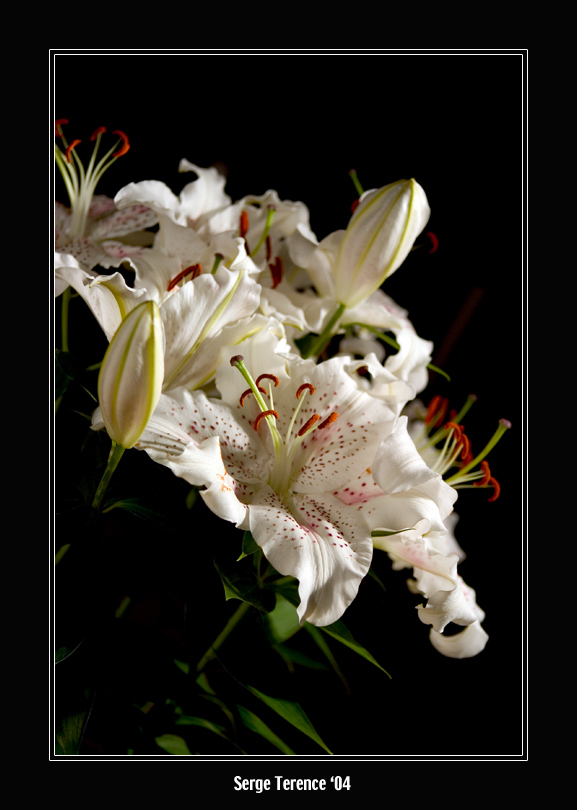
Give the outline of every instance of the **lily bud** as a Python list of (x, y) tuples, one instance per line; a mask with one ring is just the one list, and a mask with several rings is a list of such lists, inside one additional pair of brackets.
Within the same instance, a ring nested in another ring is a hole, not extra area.
[(414, 179), (398, 181), (383, 188), (366, 192), (362, 197), (349, 223), (339, 247), (334, 271), (337, 300), (348, 307), (353, 307), (365, 300), (400, 266), (410, 251), (416, 238), (424, 228), (430, 216), (430, 210), (424, 190)]
[(146, 301), (129, 312), (114, 335), (106, 352), (101, 368), (98, 383), (98, 392), (103, 422), (111, 439), (126, 449), (133, 447), (143, 433), (160, 397), (164, 374), (164, 362), (163, 329), (159, 308), (154, 301)]

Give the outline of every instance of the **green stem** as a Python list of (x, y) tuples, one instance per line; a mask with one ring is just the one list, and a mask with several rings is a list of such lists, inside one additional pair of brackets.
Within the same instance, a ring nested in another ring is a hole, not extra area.
[(99, 510), (103, 498), (111, 478), (126, 448), (114, 442), (113, 441), (106, 468), (95, 495), (92, 505), (94, 509)]
[(216, 652), (224, 642), (245, 614), (250, 609), (250, 604), (243, 601), (239, 607), (230, 619), (222, 631), (209, 648), (199, 662), (197, 666), (197, 672), (201, 672), (207, 663), (215, 657)]
[(64, 291), (62, 295), (61, 327), (62, 333), (62, 350), (69, 353), (68, 328), (69, 303), (70, 301), (72, 288), (69, 285)]
[(327, 345), (334, 334), (335, 328), (338, 324), (346, 308), (346, 304), (339, 304), (323, 331), (312, 344), (305, 356), (306, 359), (314, 355), (320, 355)]

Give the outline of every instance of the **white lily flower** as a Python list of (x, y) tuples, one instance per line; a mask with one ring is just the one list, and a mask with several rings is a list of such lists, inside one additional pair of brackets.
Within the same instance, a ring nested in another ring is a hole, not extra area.
[[(425, 596), (428, 602), (417, 607), (420, 621), (431, 626), (430, 639), (434, 647), (445, 656), (456, 658), (472, 657), (482, 651), (489, 637), (480, 624), (486, 616), (477, 603), (475, 591), (464, 582), (457, 569), (465, 555), (454, 537), (454, 527), (458, 519), (455, 513), (445, 516), (443, 527), (433, 526), (427, 521), (415, 526), (414, 530), (395, 535), (374, 538), (375, 547), (385, 550), (393, 561), (393, 569), (413, 568), (414, 579), (407, 582), (411, 591)], [(439, 415), (443, 418), (445, 409), (437, 396), (427, 414), (420, 402), (412, 403), (409, 409), (412, 417), (409, 429), (419, 448), (420, 464), (430, 470), (443, 470), (446, 465), (450, 469), (455, 458), (461, 452), (457, 439), (456, 423), (448, 422), (449, 428), (437, 432), (441, 441), (446, 434), (445, 446), (442, 452), (426, 441), (428, 430), (424, 421), (425, 417), (434, 424)], [(376, 480), (383, 485), (383, 471), (377, 458), (373, 470)], [(466, 628), (455, 634), (444, 633), (445, 628), (452, 623)], [(443, 486), (453, 491), (452, 500), (457, 498), (457, 491), (443, 481)], [(470, 477), (483, 482), (482, 473), (472, 473)], [(460, 415), (464, 415), (474, 398), (470, 399)], [(459, 432), (459, 442), (463, 435)]]
[(163, 352), (163, 329), (157, 305), (151, 301), (145, 301), (130, 312), (124, 320), (108, 346), (99, 374), (98, 391), (101, 415), (108, 434), (115, 443), (126, 449), (133, 447), (143, 432), (158, 402), (161, 393), (164, 367)]
[[(71, 203), (70, 208), (55, 202), (55, 248), (57, 253), (72, 255), (84, 269), (89, 270), (98, 265), (109, 268), (121, 264), (116, 255), (122, 251), (123, 242), (112, 241), (124, 236), (128, 244), (132, 241), (141, 242), (144, 230), (157, 223), (157, 217), (154, 211), (140, 204), (131, 206), (122, 211), (116, 208), (113, 200), (103, 195), (95, 196), (95, 189), (103, 173), (121, 156), (129, 150), (128, 138), (122, 131), (116, 131), (119, 140), (97, 164), (96, 159), (102, 136), (107, 130), (103, 127), (98, 128), (90, 139), (95, 142), (94, 150), (86, 170), (82, 164), (76, 150), (81, 141), (75, 140), (68, 146), (61, 127), (68, 122), (61, 118), (56, 124), (56, 135), (63, 140), (65, 151), (56, 146), (56, 161), (65, 182)], [(56, 292), (62, 291), (62, 282)]]
[(335, 622), (353, 600), (370, 565), (372, 554), (371, 527), (385, 519), (398, 530), (425, 517), (442, 526), (438, 507), (432, 501), (426, 478), (392, 457), (390, 473), (397, 483), (389, 495), (376, 485), (370, 474), (376, 446), (391, 438), (395, 447), (409, 442), (404, 421), (398, 423), (386, 401), (364, 389), (347, 358), (338, 358), (316, 365), (288, 353), (286, 341), (275, 341), (270, 330), (279, 330), (272, 325), (241, 345), (245, 361), (233, 359), (234, 367), (224, 361), (217, 371), (216, 381), (222, 400), (209, 399), (200, 391), (177, 390), (163, 396), (138, 446), (193, 485), (207, 487), (201, 494), (211, 511), (251, 533), (276, 571), (299, 579), (299, 618), (321, 626)]
[(137, 205), (144, 205), (157, 213), (160, 222), (170, 220), (176, 224), (192, 229), (208, 215), (230, 205), (231, 199), (224, 191), (226, 180), (214, 167), (203, 169), (183, 159), (180, 164), (179, 172), (192, 171), (197, 174), (197, 179), (186, 185), (178, 197), (171, 191), (165, 183), (158, 181), (144, 181), (127, 185), (118, 192), (114, 201), (118, 209), (123, 209)]

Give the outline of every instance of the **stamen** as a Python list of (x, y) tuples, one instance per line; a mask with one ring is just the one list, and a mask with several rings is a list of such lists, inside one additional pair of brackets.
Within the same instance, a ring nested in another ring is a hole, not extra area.
[(334, 412), (332, 412), (318, 427), (317, 429), (321, 430), (325, 428), (330, 424), (335, 421), (338, 417), (338, 413)]
[(269, 268), (271, 272), (272, 280), (272, 289), (274, 289), (279, 285), (283, 278), (283, 266), (282, 259), (278, 256), (277, 256), (274, 263), (269, 263)]
[(483, 487), (488, 486), (491, 479), (491, 476), (489, 464), (487, 461), (482, 461), (480, 466), (483, 471), (484, 475), (482, 480), (475, 482), (474, 487)]
[(463, 431), (462, 431), (459, 439), (459, 443), (461, 454), (462, 459), (465, 464), (469, 462), (472, 458), (471, 448), (471, 444), (469, 439)]
[(435, 395), (430, 402), (427, 411), (424, 421), (427, 426), (430, 424), (432, 419), (435, 414), (438, 404), (441, 400), (440, 395)]
[(55, 122), (55, 133), (56, 137), (63, 137), (63, 135), (61, 127), (64, 125), (69, 123), (68, 119), (62, 118), (61, 119), (57, 119)]
[(299, 430), (297, 434), (301, 438), (316, 422), (320, 420), (320, 416), (317, 414), (313, 414), (307, 421)]
[(499, 422), (499, 426), (493, 436), (482, 451), (474, 458), (467, 462), (465, 466), (452, 476), (445, 481), (450, 484), (456, 479), (459, 479), (471, 469), (480, 463), (484, 459), (497, 443), (507, 430), (511, 428), (511, 423), (505, 419), (501, 419)]
[(107, 132), (106, 127), (102, 126), (99, 126), (90, 137), (90, 141), (94, 141), (99, 136)]
[(180, 281), (188, 275), (192, 274), (191, 280), (194, 280), (200, 274), (202, 269), (200, 264), (196, 264), (188, 267), (184, 269), (168, 283), (167, 291), (171, 291)]
[(448, 408), (448, 400), (443, 398), (439, 395), (434, 396), (429, 405), (425, 419), (425, 424), (428, 426), (435, 427), (443, 422)]
[(434, 254), (437, 250), (439, 245), (439, 241), (436, 235), (432, 232), (427, 232), (426, 235), (431, 240), (432, 246), (430, 250), (429, 249), (429, 254)]
[(67, 148), (65, 152), (65, 156), (68, 163), (71, 163), (71, 152), (77, 145), (81, 143), (81, 139), (75, 139)]
[(230, 362), (231, 366), (237, 366), (244, 361), (244, 356), (240, 355), (236, 355), (236, 356), (231, 357)]
[(258, 431), (258, 427), (262, 419), (269, 416), (273, 416), (278, 419), (278, 413), (274, 410), (267, 410), (259, 413), (256, 418), (254, 423), (254, 427), (255, 431)]
[[(244, 407), (244, 402), (247, 396), (254, 393), (251, 388), (249, 388), (240, 395), (239, 401), (241, 406)], [(266, 395), (266, 390), (259, 386), (258, 387), (258, 391)]]
[(493, 477), (490, 477), (489, 485), (493, 484), (494, 490), (493, 494), (488, 500), (488, 502), (493, 502), (497, 500), (501, 492), (501, 488), (497, 480)]
[(118, 151), (113, 154), (113, 157), (119, 157), (125, 154), (129, 151), (130, 147), (129, 141), (127, 136), (124, 132), (119, 130), (116, 130), (112, 133), (119, 136), (123, 142), (122, 146)]
[(301, 395), (305, 390), (308, 390), (312, 396), (313, 393), (314, 395), (315, 390), (314, 386), (312, 384), (308, 383), (304, 383), (300, 385), (296, 392), (296, 396), (299, 400)]
[(262, 379), (268, 379), (274, 382), (276, 388), (279, 384), (279, 378), (272, 374), (266, 373), (262, 373), (256, 380), (256, 385), (258, 386)]
[(249, 216), (247, 210), (242, 210), (240, 217), (240, 224), (239, 228), (240, 236), (244, 239), (249, 228)]
[(458, 438), (460, 438), (463, 433), (463, 429), (462, 426), (454, 422), (450, 422), (445, 423), (445, 428), (448, 430), (454, 430), (457, 434)]

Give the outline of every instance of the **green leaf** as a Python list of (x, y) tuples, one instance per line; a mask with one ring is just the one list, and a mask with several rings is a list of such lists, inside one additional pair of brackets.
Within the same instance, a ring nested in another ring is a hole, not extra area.
[(237, 599), (248, 603), (264, 612), (272, 611), (275, 606), (276, 598), (273, 592), (260, 587), (254, 571), (241, 565), (236, 569), (225, 572), (219, 568), (215, 560), (215, 567), (224, 585), (226, 600)]
[[(389, 673), (381, 666), (367, 650), (355, 641), (352, 635), (344, 623), (340, 620), (332, 624), (318, 628), (319, 629), (344, 644), (358, 654), (376, 666), (390, 677)], [(271, 583), (271, 587), (273, 588), (294, 606), (297, 607), (299, 603), (298, 588), (295, 581), (287, 581), (281, 580), (276, 583)]]
[(273, 611), (267, 614), (267, 623), (274, 643), (278, 644), (285, 641), (297, 633), (301, 627), (295, 607), (280, 594), (278, 594), (275, 607)]
[(174, 659), (174, 663), (183, 673), (188, 675), (190, 671), (190, 663), (188, 662), (181, 661), (177, 659)]
[(236, 561), (239, 561), (245, 557), (253, 554), (260, 548), (249, 531), (245, 531), (243, 536), (242, 547), (242, 552)]
[(57, 724), (55, 752), (58, 755), (78, 755), (82, 739), (94, 698), (94, 690), (86, 688), (70, 688), (66, 696), (67, 709)]
[(184, 739), (176, 735), (166, 734), (156, 738), (155, 739), (158, 746), (168, 753), (174, 755), (186, 755), (188, 756), (192, 755)]
[(126, 499), (112, 499), (107, 501), (102, 510), (104, 514), (118, 508), (123, 509), (147, 521), (153, 525), (164, 530), (172, 529), (174, 532), (177, 527), (170, 517), (157, 510), (153, 509), (143, 500), (139, 498), (130, 498)]
[(321, 651), (325, 656), (331, 665), (336, 674), (339, 678), (348, 694), (351, 694), (350, 687), (338, 663), (320, 629), (306, 622), (305, 626), (307, 631), (311, 636)]
[(74, 651), (78, 649), (82, 643), (84, 639), (82, 638), (78, 641), (68, 643), (61, 646), (56, 650), (55, 657), (55, 662), (56, 664), (61, 662), (71, 655)]
[(194, 716), (183, 715), (175, 721), (175, 725), (184, 725), (195, 726), (207, 729), (208, 730), (227, 740), (229, 740), (225, 733), (225, 728), (222, 726), (206, 719)]
[(328, 667), (323, 663), (298, 650), (291, 647), (285, 644), (280, 644), (275, 648), (287, 665), (291, 664), (296, 664), (303, 667), (315, 670), (323, 670), (327, 671)]
[(382, 667), (366, 649), (356, 642), (348, 629), (339, 619), (336, 623), (319, 628), (324, 632), (344, 644), (359, 655), (377, 667), (382, 671), (390, 678), (390, 674)]
[(296, 753), (268, 727), (259, 717), (249, 710), (242, 706), (238, 705), (237, 706), (241, 721), (245, 727), (261, 736), (284, 753), (288, 755), (293, 755)]
[(196, 684), (205, 692), (211, 695), (216, 695), (216, 692), (212, 688), (205, 673), (201, 672), (198, 676), (196, 680)]
[(261, 692), (255, 688), (248, 685), (246, 687), (250, 692), (261, 700), (276, 713), (315, 742), (330, 754), (333, 754), (320, 737), (305, 713), (299, 704), (279, 698), (275, 698), (267, 695)]

